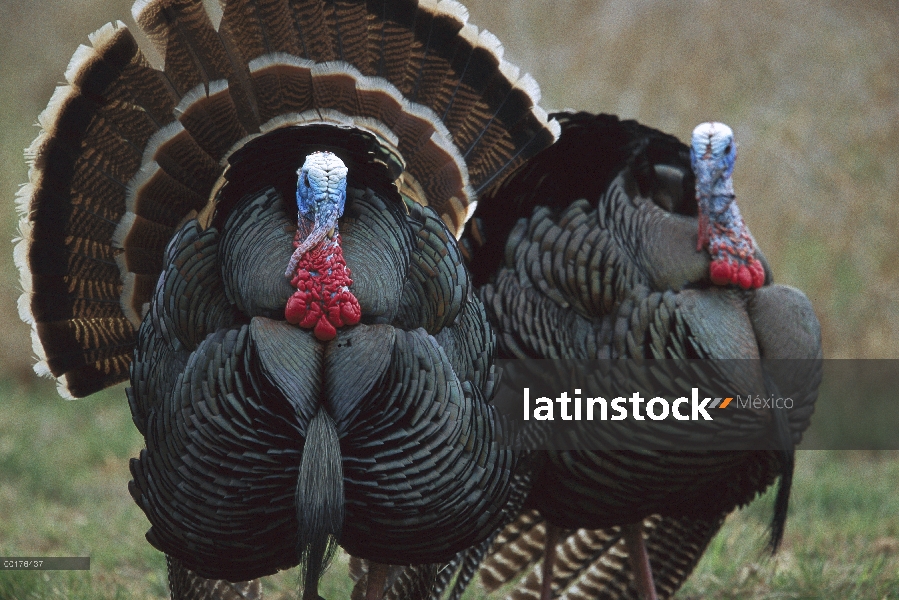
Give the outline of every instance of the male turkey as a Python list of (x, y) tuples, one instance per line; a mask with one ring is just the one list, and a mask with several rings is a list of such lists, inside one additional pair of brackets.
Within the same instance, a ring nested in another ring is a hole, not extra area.
[[(611, 115), (553, 114), (562, 124), (562, 137), (481, 202), (464, 240), (472, 258), (472, 273), (498, 338), (498, 356), (511, 358), (770, 359), (812, 359), (793, 375), (794, 389), (774, 389), (772, 378), (763, 372), (750, 373), (758, 386), (796, 401), (792, 411), (741, 411), (741, 420), (708, 425), (704, 434), (711, 443), (767, 435), (775, 440), (768, 450), (729, 452), (616, 451), (616, 439), (602, 438), (602, 428), (585, 427), (575, 430), (573, 446), (547, 452), (546, 464), (534, 473), (525, 506), (506, 508), (519, 516), (500, 533), (480, 570), (482, 583), (492, 590), (534, 567), (513, 591), (512, 598), (651, 598), (672, 596), (692, 570), (727, 513), (751, 500), (781, 476), (772, 529), (772, 548), (776, 548), (783, 531), (793, 464), (793, 449), (810, 418), (820, 375), (816, 361), (821, 355), (819, 324), (806, 297), (796, 289), (771, 283), (771, 274), (737, 211), (730, 176), (737, 151), (729, 128), (717, 123), (699, 125), (689, 146), (650, 128)], [(720, 366), (715, 374), (725, 389), (741, 389), (743, 372)], [(479, 559), (475, 548), (459, 558), (468, 568)], [(544, 567), (536, 566), (545, 549)]]
[[(30, 181), (21, 194), (21, 242), (15, 250), (24, 288), (19, 311), (32, 326), (39, 373), (56, 376), (63, 396), (81, 397), (130, 377), (129, 405), (147, 446), (132, 463), (131, 493), (152, 524), (147, 539), (169, 556), (170, 584), (175, 598), (258, 594), (258, 582), (235, 584), (304, 562), (304, 598), (317, 598), (317, 582), (335, 540), (351, 553), (379, 564), (439, 563), (483, 539), (499, 524), (515, 459), (492, 409), (494, 338), (455, 241), (482, 194), (555, 139), (559, 128), (536, 104), (539, 91), (533, 80), (505, 61), (497, 38), (468, 24), (466, 9), (453, 1), (366, 0), (223, 0), (213, 20), (199, 0), (139, 0), (132, 15), (164, 58), (164, 69), (153, 68), (121, 21), (100, 28), (74, 55), (61, 85), (39, 119), (43, 130), (30, 149)], [(379, 597), (384, 582), (372, 581), (368, 596)]]

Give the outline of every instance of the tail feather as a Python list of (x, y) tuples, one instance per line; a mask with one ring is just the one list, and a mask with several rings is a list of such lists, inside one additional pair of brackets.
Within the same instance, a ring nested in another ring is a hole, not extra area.
[(538, 126), (534, 127), (533, 123), (528, 123), (523, 126), (534, 129), (536, 133), (524, 145), (517, 147), (512, 155), (508, 157), (500, 170), (490, 173), (478, 174), (478, 184), (474, 186), (475, 192), (480, 196), (485, 196), (495, 187), (501, 184), (507, 174), (514, 172), (530, 158), (553, 143), (559, 137), (560, 127), (557, 121), (548, 119), (547, 115), (538, 105), (533, 110)]
[(133, 18), (150, 39), (163, 57), (165, 64), (164, 73), (172, 83), (179, 96), (184, 96), (200, 84), (207, 88), (212, 81), (231, 78), (234, 73), (226, 52), (202, 3), (191, 0), (138, 0), (132, 7)]
[[(135, 174), (129, 183), (126, 201), (127, 214), (132, 214), (167, 228), (174, 228), (181, 220), (181, 216), (192, 210), (202, 208), (207, 199), (188, 181), (184, 181), (181, 177), (173, 176), (170, 170), (163, 168), (155, 161), (148, 164)], [(114, 236), (114, 240), (119, 242), (122, 248), (129, 248), (125, 243)], [(160, 201), (164, 198), (168, 199), (167, 204)]]
[(248, 63), (261, 55), (273, 53), (284, 53), (298, 57), (308, 58), (304, 40), (294, 18), (294, 12), (289, 0), (233, 0), (223, 3), (223, 17), (219, 27), (220, 32), (228, 36), (235, 47), (240, 48)]
[[(26, 152), (31, 162), (30, 184), (22, 190), (20, 234), (16, 255), (27, 300), (20, 303), (21, 311), (33, 325), (37, 358), (36, 372), (62, 377), (60, 391), (68, 397), (85, 395), (126, 379), (135, 335), (123, 312), (114, 310), (123, 286), (118, 275), (113, 274), (110, 239), (125, 208), (126, 182), (139, 163), (135, 159), (153, 127), (153, 116), (172, 104), (166, 88), (147, 74), (148, 66), (131, 34), (121, 23), (107, 25), (92, 36), (93, 47), (79, 49), (66, 71), (68, 85), (59, 87), (38, 122), (44, 130)], [(150, 109), (146, 113), (126, 100), (136, 95), (150, 99)], [(137, 94), (129, 94), (109, 80), (135, 83)]]
[(312, 69), (312, 79), (313, 101), (315, 107), (332, 109), (346, 115), (356, 116), (360, 114), (360, 105), (356, 90), (356, 82), (363, 76), (354, 67), (346, 68), (342, 62), (334, 62), (332, 63), (318, 63)]
[(478, 132), (471, 127), (469, 117), (474, 114), (477, 118), (488, 119), (492, 115), (485, 110), (486, 106), (480, 102), (483, 93), (490, 81), (498, 72), (501, 59), (495, 52), (502, 52), (502, 45), (492, 44), (496, 37), (487, 30), (479, 31), (474, 25), (466, 24), (459, 32), (462, 43), (455, 56), (453, 65), (458, 74), (458, 81), (455, 85), (443, 119), (454, 136), (454, 140), (460, 148), (468, 148)]
[(417, 0), (401, 0), (396, 2), (374, 2), (377, 9), (383, 16), (383, 21), (380, 28), (381, 37), (380, 44), (380, 58), (378, 64), (378, 75), (388, 80), (404, 95), (411, 91), (411, 84), (407, 79), (407, 66), (413, 55), (413, 49), (419, 50), (420, 43), (415, 34), (415, 25), (419, 9)]
[[(66, 79), (71, 86), (81, 90), (83, 94), (96, 99), (105, 98), (109, 103), (98, 107), (101, 112), (108, 107), (114, 108), (109, 112), (111, 117), (136, 124), (147, 121), (145, 125), (138, 127), (123, 127), (122, 132), (143, 132), (148, 135), (173, 119), (172, 111), (179, 97), (168, 78), (152, 67), (139, 48), (136, 41), (121, 21), (105, 25), (89, 36), (93, 52), (82, 51), (75, 53), (66, 71)], [(132, 139), (137, 147), (142, 147), (139, 137)]]
[(368, 20), (365, 2), (349, 2), (345, 0), (332, 2), (337, 44), (337, 52), (339, 60), (355, 65), (363, 74), (370, 75), (375, 74), (371, 68), (374, 56), (368, 42)]
[(239, 117), (238, 108), (232, 96), (232, 90), (227, 81), (222, 78), (208, 83), (199, 84), (186, 93), (174, 111), (179, 120), (201, 148), (216, 160), (221, 160), (236, 143), (247, 136), (249, 132), (244, 127)]
[(292, 113), (300, 113), (313, 108), (313, 98), (312, 69), (315, 63), (309, 60), (284, 53), (275, 53), (257, 57), (250, 62), (250, 73), (259, 103), (260, 117), (264, 124), (280, 115)]
[(33, 334), (33, 348), (41, 361), (35, 365), (36, 374), (43, 375), (60, 373), (58, 390), (63, 397), (69, 399), (87, 394), (114, 384), (127, 377), (135, 335), (127, 320), (110, 318), (85, 318), (36, 324)]
[(132, 8), (133, 17), (149, 37), (164, 58), (165, 64), (164, 72), (182, 98), (181, 106), (185, 106), (185, 102), (189, 97), (193, 101), (201, 97), (197, 88), (210, 95), (215, 81), (227, 80), (227, 93), (236, 108), (232, 117), (239, 119), (240, 125), (248, 131), (258, 131), (259, 121), (254, 98), (247, 85), (246, 65), (239, 48), (235, 48), (227, 36), (219, 35), (202, 3), (194, 0), (139, 0)]
[[(215, 158), (203, 150), (191, 134), (180, 121), (173, 121), (155, 132), (146, 145), (142, 161), (145, 169), (158, 167), (173, 179), (192, 189), (199, 190), (211, 188), (218, 176), (220, 170)], [(127, 208), (133, 212), (136, 200), (133, 189), (129, 195)], [(136, 184), (134, 177), (129, 185), (133, 188)]]
[(431, 35), (434, 23), (438, 17), (437, 4), (434, 0), (428, 1), (422, 0), (419, 5), (414, 26), (415, 37), (418, 42), (412, 50), (407, 66), (405, 77), (408, 87), (406, 95), (411, 101), (415, 101), (424, 69), (428, 61), (428, 57), (432, 49), (431, 44)]
[[(62, 377), (61, 365), (77, 369), (88, 366), (89, 356), (104, 356), (82, 373), (65, 377), (66, 394), (82, 396), (127, 378), (131, 347), (160, 270), (162, 253), (174, 227), (195, 213), (204, 225), (215, 211), (219, 186), (230, 157), (254, 138), (288, 126), (324, 125), (368, 131), (380, 142), (391, 166), (400, 166), (398, 186), (415, 201), (433, 207), (457, 237), (476, 206), (475, 193), (502, 180), (502, 175), (552, 142), (559, 129), (536, 104), (536, 85), (502, 59), (502, 47), (493, 35), (468, 24), (466, 8), (452, 0), (221, 0), (220, 23), (214, 23), (200, 0), (138, 0), (131, 13), (164, 58), (163, 70), (153, 69), (123, 23), (109, 24), (91, 36), (92, 47), (78, 48), (65, 74), (69, 84), (58, 89), (38, 121), (44, 129), (26, 153), (32, 161), (29, 184), (21, 191), (21, 241), (16, 253), (26, 297), (19, 303), (24, 320), (35, 323), (79, 323), (35, 329), (40, 372)], [(65, 328), (94, 331), (88, 336), (66, 335), (62, 344), (44, 338), (41, 332)], [(79, 368), (70, 358), (54, 360), (46, 348), (84, 355)], [(118, 339), (115, 349), (100, 346), (107, 339)], [(132, 327), (131, 342), (116, 336)], [(78, 338), (82, 347), (64, 346)]]
[[(133, 213), (128, 213), (121, 223), (125, 225), (130, 225), (127, 235), (122, 238), (124, 251), (116, 257), (120, 265), (131, 273), (152, 275), (161, 271), (162, 267), (162, 254), (155, 251), (161, 244), (163, 248), (175, 231), (174, 225), (161, 224)], [(169, 190), (164, 186), (160, 185), (152, 190), (161, 195)], [(172, 186), (177, 190), (178, 186)]]
[(458, 83), (460, 73), (454, 68), (456, 53), (469, 46), (459, 34), (468, 21), (468, 13), (463, 5), (447, 0), (443, 0), (436, 5), (427, 34), (427, 47), (411, 91), (408, 96), (410, 100), (432, 107), (441, 118), (445, 118), (445, 111), (449, 107), (453, 93)]
[(503, 112), (504, 107), (521, 75), (519, 68), (503, 59), (504, 51), (502, 46), (498, 39), (487, 30), (482, 30), (479, 39), (479, 43), (483, 44), (498, 61), (495, 72), (490, 73), (490, 77), (481, 94), (481, 100), (490, 110), (490, 114), (480, 115), (473, 113), (469, 114), (465, 124), (465, 129), (474, 132), (475, 136), (464, 148), (464, 153), (467, 157), (497, 118), (502, 121), (508, 121), (509, 115)]
[(308, 58), (316, 62), (327, 62), (339, 60), (339, 51), (336, 39), (336, 20), (333, 13), (333, 8), (330, 2), (311, 2), (291, 1), (297, 25), (301, 32)]

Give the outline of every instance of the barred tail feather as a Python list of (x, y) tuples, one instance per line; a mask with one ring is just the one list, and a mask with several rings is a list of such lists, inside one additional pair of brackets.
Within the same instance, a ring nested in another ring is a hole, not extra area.
[(22, 189), (20, 230), (22, 238), (15, 252), (25, 293), (19, 310), (32, 325), (38, 361), (36, 372), (57, 377), (65, 397), (80, 397), (127, 379), (136, 332), (120, 306), (122, 283), (111, 238), (117, 222), (124, 216), (127, 183), (140, 167), (142, 150), (175, 101), (144, 58), (129, 31), (120, 22), (105, 26), (91, 36), (92, 47), (79, 47), (66, 72), (67, 85), (58, 87), (47, 108), (38, 119), (43, 130), (25, 154), (30, 159), (29, 185)]
[(470, 25), (465, 7), (452, 0), (344, 0), (221, 0), (221, 13), (211, 19), (201, 0), (138, 0), (131, 12), (165, 62), (161, 70), (152, 67), (123, 23), (108, 24), (90, 36), (91, 46), (78, 47), (66, 71), (67, 84), (58, 88), (38, 121), (43, 129), (26, 153), (32, 165), (28, 184), (20, 193), (21, 239), (15, 251), (25, 293), (19, 307), (24, 320), (33, 323), (39, 372), (60, 378), (65, 395), (83, 396), (126, 379), (139, 325), (160, 272), (162, 252), (177, 226), (192, 215), (210, 216), (216, 211), (219, 187), (232, 155), (251, 141), (285, 127), (322, 124), (365, 131), (378, 140), (390, 166), (398, 166), (397, 185), (411, 200), (433, 207), (457, 238), (475, 209), (478, 194), (504, 180), (504, 175), (554, 141), (560, 129), (537, 104), (539, 91), (534, 81), (502, 58), (502, 46), (493, 34)]

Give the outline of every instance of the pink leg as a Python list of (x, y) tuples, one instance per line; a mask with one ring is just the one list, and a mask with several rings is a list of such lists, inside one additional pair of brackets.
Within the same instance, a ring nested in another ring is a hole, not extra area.
[(366, 595), (365, 600), (381, 600), (384, 594), (384, 589), (386, 581), (388, 569), (388, 565), (369, 561), (369, 566)]
[(541, 600), (551, 600), (553, 596), (552, 589), (553, 570), (559, 533), (559, 528), (547, 522), (546, 525), (546, 535), (544, 556), (542, 570)]
[(623, 525), (622, 529), (635, 582), (641, 600), (658, 600), (652, 576), (651, 569), (642, 534), (642, 523)]

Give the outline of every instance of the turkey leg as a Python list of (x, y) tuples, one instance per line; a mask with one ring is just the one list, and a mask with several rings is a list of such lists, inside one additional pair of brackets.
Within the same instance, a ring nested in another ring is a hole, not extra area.
[(364, 600), (381, 600), (384, 594), (384, 588), (386, 583), (388, 571), (388, 565), (370, 561), (369, 566), (366, 595)]
[(642, 522), (625, 525), (622, 528), (636, 587), (641, 600), (658, 600), (654, 584), (650, 565), (642, 534)]
[(553, 573), (556, 551), (556, 547), (559, 535), (559, 528), (547, 522), (546, 527), (545, 551), (542, 568), (542, 572), (541, 593), (540, 600), (552, 600), (552, 585)]

